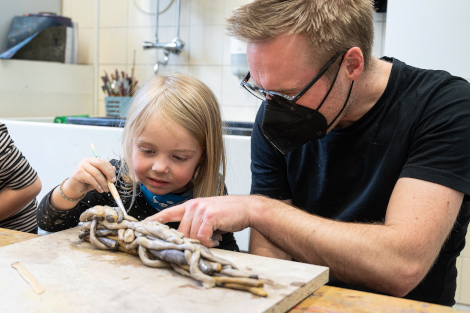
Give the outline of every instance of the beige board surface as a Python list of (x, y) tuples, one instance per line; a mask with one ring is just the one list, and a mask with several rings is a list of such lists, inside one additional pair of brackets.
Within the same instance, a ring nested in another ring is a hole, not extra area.
[[(328, 268), (297, 262), (293, 262), (216, 249), (211, 249), (215, 255), (228, 259), (240, 268), (258, 274), (265, 282), (265, 288), (269, 295), (267, 298), (258, 297), (246, 292), (217, 287), (205, 290), (197, 281), (180, 275), (171, 270), (150, 268), (143, 265), (137, 256), (124, 253), (96, 249), (90, 243), (78, 239), (78, 227), (68, 230), (7, 246), (0, 248), (0, 311), (5, 312), (195, 312), (285, 312), (294, 306), (328, 281)], [(37, 295), (10, 264), (20, 261), (46, 290), (43, 294)]]

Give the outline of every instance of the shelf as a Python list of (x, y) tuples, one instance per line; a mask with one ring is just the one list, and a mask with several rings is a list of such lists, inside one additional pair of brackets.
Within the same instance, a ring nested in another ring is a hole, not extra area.
[(94, 81), (93, 76), (93, 65), (86, 65), (66, 64), (54, 62), (19, 60), (9, 60), (1, 59), (0, 64), (0, 111), (2, 117), (31, 117), (54, 116), (85, 114), (93, 114)]

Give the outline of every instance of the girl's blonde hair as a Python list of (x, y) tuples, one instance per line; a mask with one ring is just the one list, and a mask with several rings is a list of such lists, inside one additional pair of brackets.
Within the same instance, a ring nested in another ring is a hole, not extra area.
[(373, 18), (373, 0), (256, 0), (234, 10), (232, 16), (228, 21), (227, 31), (230, 35), (247, 42), (260, 42), (272, 39), (284, 34), (290, 35), (295, 34), (304, 34), (316, 52), (317, 65), (322, 66), (336, 53), (345, 51), (352, 47), (359, 47), (362, 51), (364, 58), (364, 66), (366, 70), (369, 66), (374, 37)]
[(203, 161), (197, 166), (191, 180), (194, 186), (193, 194), (194, 198), (223, 195), (226, 169), (225, 152), (222, 134), (222, 124), (218, 102), (211, 90), (202, 82), (192, 77), (182, 74), (174, 73), (170, 75), (153, 75), (144, 82), (135, 95), (128, 112), (122, 140), (124, 153), (124, 158), (121, 162), (121, 174), (126, 183), (132, 183), (134, 197), (138, 181), (132, 170), (132, 152), (134, 140), (144, 129), (150, 119), (158, 118), (165, 124), (175, 123), (188, 131), (203, 151)]

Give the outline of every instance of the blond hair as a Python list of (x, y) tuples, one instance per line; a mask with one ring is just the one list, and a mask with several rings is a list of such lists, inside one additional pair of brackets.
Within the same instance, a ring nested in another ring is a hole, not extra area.
[(263, 42), (277, 37), (284, 34), (290, 35), (295, 34), (305, 35), (309, 42), (315, 50), (318, 65), (323, 64), (336, 53), (346, 51), (352, 47), (359, 47), (362, 51), (364, 58), (364, 66), (366, 70), (369, 66), (374, 37), (373, 18), (373, 0), (256, 0), (234, 10), (231, 18), (227, 20), (228, 24), (227, 28), (228, 34), (246, 42)]
[(222, 134), (222, 124), (218, 102), (211, 90), (202, 82), (192, 77), (182, 74), (174, 73), (170, 75), (154, 75), (147, 79), (137, 92), (129, 109), (122, 139), (124, 158), (121, 162), (121, 175), (127, 183), (132, 183), (134, 198), (138, 181), (132, 170), (132, 152), (134, 139), (142, 132), (150, 119), (158, 118), (165, 124), (175, 123), (188, 131), (203, 151), (203, 160), (196, 168), (192, 178), (194, 198), (223, 195), (226, 169), (225, 152)]

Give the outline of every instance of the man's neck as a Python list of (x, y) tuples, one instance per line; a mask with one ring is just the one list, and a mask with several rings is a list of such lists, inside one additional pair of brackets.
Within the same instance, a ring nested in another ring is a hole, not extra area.
[(370, 68), (359, 77), (355, 82), (348, 109), (343, 119), (337, 124), (336, 128), (340, 129), (349, 126), (366, 114), (377, 102), (384, 92), (388, 83), (392, 67), (392, 63), (373, 58), (371, 60)]

